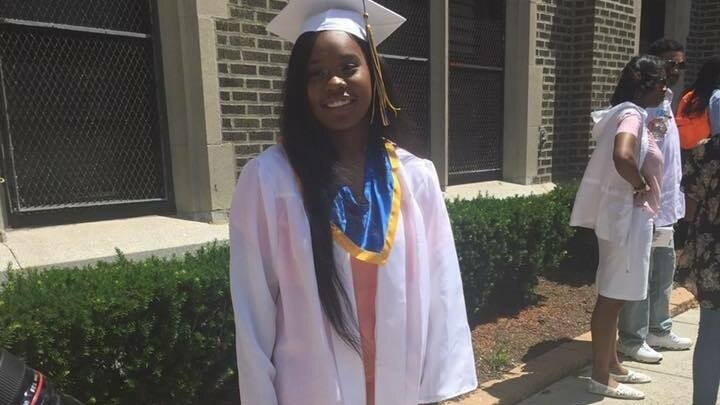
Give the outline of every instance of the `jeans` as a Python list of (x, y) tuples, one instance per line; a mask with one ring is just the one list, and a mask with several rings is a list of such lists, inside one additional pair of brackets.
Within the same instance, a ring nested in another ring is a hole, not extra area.
[(718, 397), (718, 387), (720, 383), (720, 310), (714, 310), (702, 308), (700, 314), (700, 321), (697, 342), (695, 348), (693, 360), (693, 401), (694, 405), (716, 405)]
[(672, 321), (669, 311), (669, 302), (672, 291), (675, 268), (675, 252), (673, 247), (653, 247), (651, 251), (648, 290), (647, 299), (640, 301), (630, 301), (626, 302), (620, 314), (618, 325), (619, 335), (619, 344), (628, 349), (633, 350), (639, 348), (644, 342), (649, 332), (659, 336), (664, 336), (670, 333), (672, 326)]

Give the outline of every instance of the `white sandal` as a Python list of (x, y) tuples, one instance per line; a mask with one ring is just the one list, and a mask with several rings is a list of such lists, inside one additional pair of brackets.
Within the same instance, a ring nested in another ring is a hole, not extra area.
[(616, 381), (620, 383), (633, 384), (642, 384), (649, 383), (653, 380), (651, 377), (642, 373), (631, 370), (628, 370), (628, 374), (618, 374), (610, 373), (610, 377)]
[(596, 381), (591, 378), (587, 388), (590, 393), (601, 395), (612, 398), (632, 400), (641, 400), (645, 398), (645, 394), (643, 392), (629, 386), (620, 383), (616, 388), (609, 387)]

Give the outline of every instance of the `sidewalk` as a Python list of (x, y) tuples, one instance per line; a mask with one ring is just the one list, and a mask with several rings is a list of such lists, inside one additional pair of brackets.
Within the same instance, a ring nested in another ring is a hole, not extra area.
[(147, 216), (134, 218), (35, 228), (11, 230), (7, 232), (6, 241), (0, 245), (0, 275), (6, 270), (8, 263), (14, 268), (25, 268), (55, 266), (70, 267), (91, 264), (101, 260), (112, 261), (116, 256), (116, 249), (121, 250), (129, 260), (140, 260), (153, 256), (164, 256), (181, 255), (187, 252), (193, 251), (206, 244), (215, 241), (226, 241), (228, 237), (228, 224), (216, 225), (162, 216)]
[[(692, 362), (693, 350), (679, 352), (669, 351), (663, 351), (664, 360), (658, 365), (651, 365), (628, 361), (623, 362), (626, 367), (637, 370), (649, 375), (653, 378), (653, 383), (634, 386), (645, 392), (646, 396), (645, 400), (639, 401), (626, 401), (614, 399), (610, 399), (587, 393), (585, 389), (590, 373), (590, 368), (586, 367), (580, 371), (554, 384), (519, 404), (520, 405), (581, 405), (590, 404), (617, 405), (621, 404), (686, 405), (692, 404)], [(674, 318), (673, 330), (679, 335), (696, 339), (699, 317), (699, 310), (695, 308)]]
[(453, 200), (457, 198), (462, 199), (473, 199), (482, 196), (484, 196), (502, 199), (510, 197), (519, 196), (540, 195), (550, 192), (555, 188), (555, 184), (551, 183), (524, 185), (515, 184), (501, 181), (490, 181), (484, 182), (450, 186), (446, 189), (444, 194), (446, 199)]
[[(560, 405), (613, 404), (617, 402), (602, 402), (604, 398), (584, 393), (586, 381), (581, 378), (588, 375), (588, 366), (591, 361), (591, 334), (588, 332), (507, 372), (501, 378), (485, 382), (474, 392), (458, 401), (459, 405)], [(695, 310), (687, 311), (695, 305), (694, 297), (685, 288), (675, 288), (672, 293), (670, 304), (670, 311), (676, 323), (673, 329), (680, 334), (695, 339), (699, 312)], [(677, 368), (674, 360), (678, 357), (686, 361), (686, 369), (691, 363), (692, 351), (667, 353), (665, 363), (653, 366), (641, 365), (637, 369), (651, 368), (666, 376), (658, 379), (662, 387), (669, 379), (672, 384), (672, 374)], [(674, 405), (688, 405), (692, 402), (675, 402), (662, 397), (656, 402), (647, 402), (659, 397), (649, 389), (659, 389), (649, 385), (640, 387), (646, 392), (648, 399), (644, 401), (631, 401), (635, 403)], [(677, 382), (681, 385), (690, 383), (681, 377)], [(634, 367), (635, 363), (628, 362), (629, 367)], [(686, 372), (683, 376), (691, 375)]]

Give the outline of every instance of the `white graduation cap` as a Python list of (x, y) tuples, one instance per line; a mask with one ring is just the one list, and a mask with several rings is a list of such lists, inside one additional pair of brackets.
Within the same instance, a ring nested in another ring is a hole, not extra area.
[(365, 40), (369, 40), (367, 33), (364, 16), (367, 12), (368, 18), (367, 22), (372, 28), (375, 45), (379, 44), (388, 37), (406, 21), (404, 17), (390, 10), (371, 0), (290, 0), (285, 8), (266, 27), (269, 32), (273, 33), (290, 42), (295, 42), (300, 35), (307, 32), (335, 30), (347, 32)]
[(387, 93), (382, 73), (381, 64), (377, 49), (377, 45), (388, 37), (404, 23), (407, 19), (371, 0), (290, 0), (285, 8), (267, 25), (266, 30), (284, 39), (294, 43), (303, 33), (334, 30), (350, 33), (368, 42), (370, 50), (371, 58), (368, 62), (375, 78), (373, 90), (373, 102), (378, 108), (373, 108), (370, 120), (374, 122), (376, 109), (379, 113), (383, 126), (389, 126), (387, 111), (392, 111), (397, 115), (399, 109), (394, 106)]

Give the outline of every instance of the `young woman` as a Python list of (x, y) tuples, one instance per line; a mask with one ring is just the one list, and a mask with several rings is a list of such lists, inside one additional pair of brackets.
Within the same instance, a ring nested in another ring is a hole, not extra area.
[[(436, 402), (474, 390), (477, 385), (472, 347), (452, 232), (434, 165), (401, 149), (388, 140), (394, 129), (386, 74), (379, 64), (372, 39), (381, 40), (393, 31), (379, 23), (372, 37), (363, 17), (363, 1), (301, 1), (294, 0), (267, 28), (294, 44), (288, 65), (282, 122), (282, 141), (245, 165), (233, 199), (230, 222), (231, 267), (230, 272), (237, 336), (237, 354), (241, 402), (266, 405), (412, 405)], [(395, 21), (397, 27), (404, 19), (368, 0), (369, 23)]]
[(720, 214), (720, 185), (717, 179), (720, 178), (720, 57), (714, 57), (704, 64), (692, 89), (696, 95), (695, 101), (688, 106), (693, 111), (708, 111), (713, 137), (691, 150), (684, 168), (683, 184), (688, 204), (686, 218), (689, 223), (688, 235), (685, 246), (679, 260), (678, 278), (685, 283), (698, 299), (701, 309), (699, 329), (693, 362), (694, 405), (716, 405), (720, 380), (720, 299)]
[(622, 383), (650, 383), (648, 376), (623, 368), (617, 357), (617, 324), (619, 314), (625, 302), (645, 299), (647, 294), (649, 263), (654, 217), (659, 208), (663, 163), (663, 156), (654, 138), (650, 136), (645, 124), (646, 108), (658, 106), (664, 100), (666, 88), (665, 62), (654, 56), (645, 55), (633, 58), (624, 69), (611, 101), (612, 108), (592, 114), (595, 122), (592, 134), (597, 144), (584, 175), (575, 202), (571, 219), (571, 225), (594, 229), (598, 239), (599, 261), (596, 283), (598, 297), (591, 321), (593, 360), (592, 376), (588, 386), (589, 392), (624, 399), (640, 399), (645, 396), (642, 392)]

